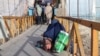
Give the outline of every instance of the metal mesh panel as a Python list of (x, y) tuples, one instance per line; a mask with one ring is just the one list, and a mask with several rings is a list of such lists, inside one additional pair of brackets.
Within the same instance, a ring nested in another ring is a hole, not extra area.
[(25, 10), (27, 7), (26, 8), (27, 3), (27, 0), (0, 0), (0, 15), (7, 16), (22, 16), (23, 15)]

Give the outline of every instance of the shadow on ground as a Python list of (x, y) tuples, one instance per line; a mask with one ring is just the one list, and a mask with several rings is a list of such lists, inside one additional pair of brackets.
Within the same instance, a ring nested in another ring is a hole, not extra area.
[[(40, 36), (42, 32), (43, 33), (44, 32), (43, 28), (44, 30), (44, 26), (40, 26), (36, 28), (33, 30), (34, 29), (29, 29), (31, 30), (25, 33), (27, 34), (23, 36), (22, 34), (21, 39), (19, 36), (18, 38), (20, 39), (16, 40), (17, 41), (11, 44), (13, 46), (9, 47), (11, 49), (7, 49), (6, 51), (6, 48), (4, 52), (3, 50), (0, 56), (65, 56), (67, 55), (62, 54), (64, 55), (57, 55), (54, 53), (47, 52), (42, 49), (35, 46), (37, 42), (37, 41), (42, 40), (42, 37)], [(29, 32), (32, 31), (34, 32)], [(34, 28), (34, 27), (33, 26), (33, 28)], [(10, 50), (11, 50), (11, 51), (10, 52)], [(66, 53), (66, 52), (65, 51), (65, 53)], [(5, 55), (3, 55), (3, 54), (4, 54)]]
[(16, 56), (56, 56), (54, 54), (50, 53), (47, 52), (42, 49), (35, 46), (37, 42), (37, 41), (42, 40), (42, 38), (37, 36), (33, 36), (41, 27), (41, 26), (35, 30), (30, 36), (27, 36), (28, 40), (22, 45), (24, 46), (20, 46), (22, 47), (13, 55)]
[[(48, 54), (49, 56), (54, 56), (53, 54), (46, 52), (42, 49), (35, 46), (37, 42), (37, 41), (41, 40), (42, 38), (39, 37), (32, 37), (32, 36), (28, 36), (27, 38), (29, 39), (24, 43), (23, 46), (18, 50), (14, 56), (21, 56), (22, 54), (21, 54), (23, 52), (24, 54), (23, 55), (26, 55), (26, 56), (32, 56), (32, 54), (31, 53), (34, 53), (33, 56), (47, 56)], [(29, 49), (29, 50), (26, 50), (26, 49)], [(31, 53), (29, 53), (30, 51)], [(30, 48), (30, 49), (29, 48)], [(32, 51), (32, 52), (31, 52)]]

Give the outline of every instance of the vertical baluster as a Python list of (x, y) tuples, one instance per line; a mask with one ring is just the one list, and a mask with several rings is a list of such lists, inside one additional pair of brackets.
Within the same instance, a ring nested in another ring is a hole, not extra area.
[(23, 16), (23, 31), (25, 31), (25, 18)]
[(28, 19), (28, 29), (29, 27), (29, 15), (27, 19)]
[(37, 23), (36, 22), (36, 16), (33, 16), (33, 24)]
[(21, 16), (21, 34), (23, 31), (23, 18)]
[[(10, 37), (12, 35), (9, 27), (7, 22), (7, 18), (4, 17), (4, 22), (8, 31), (9, 31)], [(2, 41), (3, 41), (2, 44), (6, 42), (5, 38), (3, 38)]]
[(24, 19), (25, 17), (25, 31), (27, 28), (27, 19), (25, 15)]
[(3, 44), (7, 41), (6, 40), (3, 36), (0, 40), (0, 43)]
[(66, 31), (69, 32), (69, 21), (67, 19), (66, 22), (67, 20), (66, 25)]
[(2, 44), (4, 44), (6, 41), (4, 37), (2, 40)]
[(17, 33), (17, 17), (15, 17), (15, 37)]
[(25, 31), (25, 18), (23, 16), (23, 31)]
[(15, 18), (12, 18), (11, 21), (11, 31), (13, 39), (15, 35), (15, 29), (16, 31), (15, 26)]
[(21, 17), (19, 17), (19, 35), (21, 32), (21, 30), (22, 26), (21, 28), (22, 22), (21, 21)]
[(91, 52), (91, 56), (98, 56), (98, 49), (99, 51), (98, 44), (99, 46), (98, 41), (98, 31), (92, 27), (91, 32), (91, 38), (92, 36), (91, 41), (91, 49), (92, 47)]
[(30, 28), (31, 26), (31, 15), (30, 17)]
[(29, 22), (30, 24), (29, 20), (30, 22), (30, 17), (28, 15), (28, 29), (30, 25)]
[(20, 18), (17, 18), (18, 22), (17, 21), (18, 27), (18, 36), (20, 33)]
[(32, 15), (30, 18), (30, 28), (32, 25)]
[(13, 19), (10, 19), (10, 27), (12, 35), (11, 37), (13, 38), (14, 37), (13, 26), (14, 28), (13, 23)]
[(28, 29), (29, 27), (29, 15), (28, 17)]
[(27, 19), (27, 29), (28, 27), (28, 15), (26, 19)]
[(31, 16), (31, 27), (33, 23), (33, 16)]
[(29, 27), (31, 27), (31, 16), (29, 16)]
[(33, 15), (32, 17), (32, 26), (33, 24)]
[[(74, 27), (74, 25), (73, 25), (69, 34), (70, 39), (69, 37), (69, 42), (67, 46), (67, 51), (68, 53), (71, 49), (69, 48), (73, 46), (71, 45), (73, 40), (74, 30), (75, 32)], [(69, 53), (68, 55), (70, 55)]]
[(65, 19), (62, 19), (62, 24), (64, 27), (65, 29)]
[(77, 42), (75, 30), (74, 31), (73, 40), (74, 44), (73, 42), (74, 45), (73, 56), (77, 56)]
[(60, 18), (59, 17), (59, 21), (62, 25), (63, 24), (62, 20), (64, 19)]
[(24, 31), (24, 18), (22, 16), (22, 31)]

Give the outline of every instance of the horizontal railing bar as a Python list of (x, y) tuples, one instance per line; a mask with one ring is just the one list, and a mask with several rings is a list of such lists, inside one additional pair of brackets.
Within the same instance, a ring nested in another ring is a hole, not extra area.
[(100, 31), (100, 23), (99, 22), (95, 22), (86, 20), (79, 18), (67, 17), (57, 17), (59, 18), (66, 19), (77, 22), (78, 23), (88, 27), (93, 28), (99, 31)]
[(22, 17), (14, 16), (3, 16), (4, 19), (12, 19), (16, 18), (20, 18)]
[(16, 18), (17, 19), (25, 17), (34, 17), (32, 16), (21, 16), (23, 17), (17, 16), (3, 16), (4, 19), (15, 19)]

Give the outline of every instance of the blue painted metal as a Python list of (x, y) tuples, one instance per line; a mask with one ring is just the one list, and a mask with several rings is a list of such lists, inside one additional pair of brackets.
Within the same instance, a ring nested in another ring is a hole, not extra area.
[(8, 34), (9, 34), (4, 22), (3, 18), (4, 17), (0, 16), (0, 39), (4, 38), (8, 38)]
[(33, 16), (33, 11), (35, 11), (31, 8), (28, 9), (28, 14), (29, 16)]

